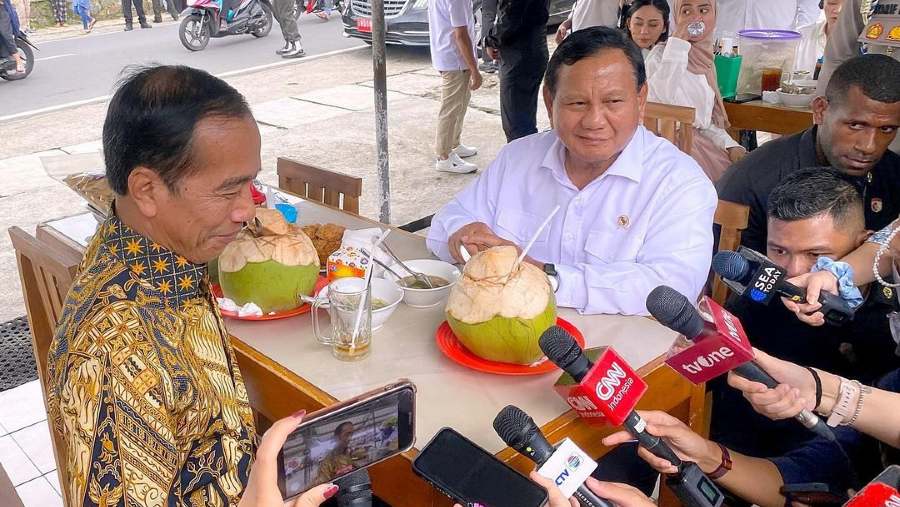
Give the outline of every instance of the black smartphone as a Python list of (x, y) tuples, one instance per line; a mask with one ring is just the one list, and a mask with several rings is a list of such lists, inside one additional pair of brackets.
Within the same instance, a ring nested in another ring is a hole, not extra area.
[(415, 473), (423, 478), (455, 501), (463, 505), (478, 503), (487, 507), (540, 507), (547, 501), (548, 495), (546, 490), (469, 440), (451, 428), (443, 428), (422, 450), (413, 462), (412, 466)]
[(723, 98), (724, 101), (739, 104), (761, 99), (761, 96), (757, 94), (747, 93), (737, 94), (737, 95), (733, 97)]
[(278, 479), (279, 487), (284, 498), (294, 497), (317, 485), (333, 481), (354, 471), (377, 463), (410, 449), (414, 443), (415, 427), (415, 386), (407, 379), (368, 392), (341, 403), (322, 409), (311, 414), (289, 435), (278, 457)]
[(780, 488), (780, 492), (790, 503), (794, 501), (808, 505), (817, 505), (828, 506), (835, 505), (840, 506), (847, 502), (849, 498), (846, 491), (841, 491), (826, 483), (799, 483), (795, 484), (785, 484)]

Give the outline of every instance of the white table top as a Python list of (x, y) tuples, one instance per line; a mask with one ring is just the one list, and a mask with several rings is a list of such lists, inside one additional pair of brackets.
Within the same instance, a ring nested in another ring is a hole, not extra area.
[[(442, 427), (451, 426), (494, 454), (506, 447), (492, 429), (492, 420), (506, 404), (516, 405), (532, 416), (539, 425), (544, 425), (569, 409), (551, 387), (559, 374), (524, 377), (509, 377), (476, 372), (459, 365), (444, 356), (435, 344), (435, 330), (444, 319), (443, 308), (417, 309), (401, 304), (384, 327), (374, 334), (371, 356), (359, 362), (343, 362), (331, 357), (330, 348), (319, 345), (314, 338), (309, 315), (267, 322), (253, 322), (225, 319), (229, 332), (257, 350), (336, 398), (345, 399), (400, 378), (409, 378), (418, 386), (416, 446), (421, 448)], [(675, 333), (649, 319), (638, 317), (610, 316), (583, 316), (570, 309), (560, 309), (560, 316), (574, 324), (585, 336), (588, 347), (611, 345), (636, 369), (647, 364), (665, 352), (674, 340)], [(374, 222), (307, 202), (300, 202), (298, 222), (302, 224), (330, 222), (354, 229), (372, 227)], [(387, 242), (402, 259), (430, 257), (423, 237), (395, 231), (388, 236)], [(96, 222), (91, 213), (46, 223), (81, 245)]]

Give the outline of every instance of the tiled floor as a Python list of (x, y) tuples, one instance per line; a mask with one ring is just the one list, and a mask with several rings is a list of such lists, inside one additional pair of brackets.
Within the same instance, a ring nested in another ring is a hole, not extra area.
[(0, 462), (13, 484), (25, 507), (62, 507), (59, 484), (44, 404), (39, 381), (35, 380), (21, 386), (0, 393)]

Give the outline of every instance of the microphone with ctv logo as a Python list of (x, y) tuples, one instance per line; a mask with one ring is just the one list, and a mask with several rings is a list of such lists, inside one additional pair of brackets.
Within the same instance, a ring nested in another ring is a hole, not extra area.
[[(768, 305), (777, 293), (797, 303), (806, 303), (806, 290), (787, 282), (785, 269), (777, 265), (767, 257), (751, 249), (740, 247), (738, 251), (722, 251), (715, 254), (712, 260), (712, 269), (722, 277), (724, 283), (738, 294), (754, 302)], [(840, 325), (852, 319), (854, 311), (842, 298), (826, 291), (821, 291), (818, 300), (822, 306), (820, 310), (829, 324)]]
[[(774, 389), (779, 383), (753, 361), (753, 351), (738, 318), (729, 313), (714, 301), (706, 297), (701, 298), (700, 305), (709, 316), (704, 317), (683, 294), (667, 286), (658, 286), (648, 296), (645, 304), (650, 314), (663, 325), (681, 334), (694, 344), (669, 357), (666, 362), (670, 367), (693, 383), (702, 383), (732, 370), (740, 376), (765, 385)], [(794, 418), (814, 433), (831, 441), (836, 440), (833, 432), (821, 419), (810, 411), (805, 409)]]
[(561, 327), (551, 326), (540, 338), (540, 347), (550, 360), (566, 372), (556, 383), (555, 389), (579, 415), (593, 423), (622, 425), (638, 440), (639, 444), (655, 455), (668, 461), (678, 469), (677, 473), (666, 476), (666, 483), (684, 505), (695, 507), (717, 507), (721, 505), (724, 497), (717, 487), (700, 469), (695, 463), (682, 461), (662, 439), (647, 432), (646, 423), (634, 409), (641, 396), (647, 389), (647, 385), (633, 369), (610, 347), (604, 347), (598, 350), (583, 351), (572, 336)]
[[(493, 426), (496, 432), (507, 445), (533, 461), (540, 467), (539, 472), (543, 476), (544, 465), (554, 460), (565, 461), (562, 472), (551, 478), (562, 490), (570, 472), (577, 472), (577, 468), (585, 461), (590, 460), (582, 451), (568, 441), (564, 441), (560, 448), (567, 444), (571, 447), (572, 451), (554, 455), (557, 451), (544, 436), (532, 418), (526, 413), (517, 407), (510, 405), (500, 411), (493, 421)], [(584, 470), (584, 476), (580, 478), (579, 486), (571, 493), (577, 498), (583, 507), (614, 507), (612, 503), (598, 496), (582, 484), (594, 468)], [(578, 481), (573, 478), (570, 485)]]

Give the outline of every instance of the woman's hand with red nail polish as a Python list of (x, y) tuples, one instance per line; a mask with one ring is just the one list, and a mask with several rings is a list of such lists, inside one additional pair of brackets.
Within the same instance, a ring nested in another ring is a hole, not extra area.
[(252, 465), (249, 480), (239, 503), (239, 507), (316, 507), (337, 493), (338, 489), (334, 484), (324, 484), (311, 489), (290, 502), (285, 502), (278, 487), (278, 470), (277, 457), (288, 436), (301, 423), (304, 413), (300, 412), (275, 422), (269, 430), (263, 435), (258, 448), (255, 461)]

